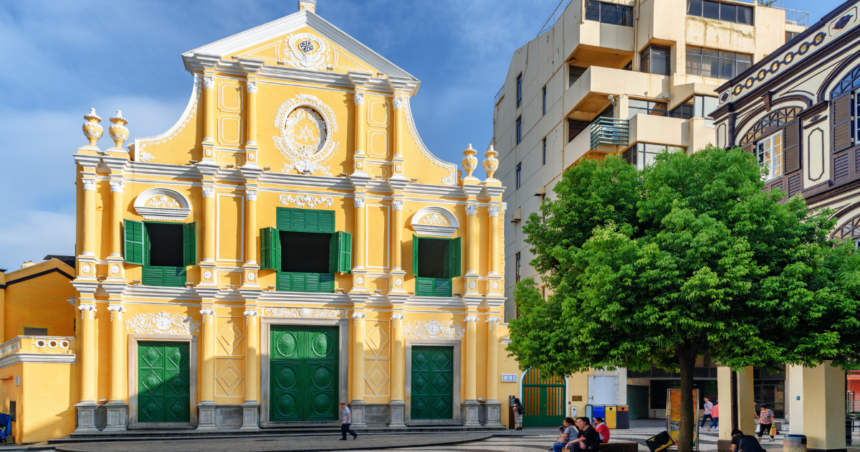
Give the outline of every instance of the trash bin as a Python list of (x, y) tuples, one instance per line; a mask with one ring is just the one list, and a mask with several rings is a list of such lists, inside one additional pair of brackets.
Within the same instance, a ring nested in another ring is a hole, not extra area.
[(596, 417), (606, 418), (605, 410), (605, 406), (594, 406), (592, 410), (592, 416), (589, 418), (593, 420)]
[(618, 406), (617, 409), (616, 420), (617, 426), (614, 428), (621, 429), (630, 429), (629, 406)]
[(617, 408), (616, 406), (605, 406), (605, 415), (606, 413), (605, 420), (608, 428), (613, 429), (617, 428), (616, 418)]
[(589, 419), (592, 419), (593, 410), (593, 406), (591, 405), (586, 405), (585, 410), (585, 417)]
[(807, 452), (807, 437), (804, 435), (790, 435), (785, 436), (783, 448), (783, 452)]

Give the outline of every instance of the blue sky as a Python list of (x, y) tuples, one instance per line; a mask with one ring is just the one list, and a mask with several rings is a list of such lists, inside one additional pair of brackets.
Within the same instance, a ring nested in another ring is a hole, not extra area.
[[(132, 138), (155, 135), (169, 128), (182, 113), (190, 93), (191, 76), (183, 68), (181, 53), (296, 12), (297, 0), (116, 1), (28, 0), (24, 2), (5, 0), (0, 1), (0, 52), (6, 62), (0, 74), (0, 189), (5, 199), (0, 222), (0, 268), (17, 269), (24, 260), (39, 261), (45, 254), (72, 254), (74, 250), (74, 166), (72, 154), (86, 142), (81, 131), (82, 116), (95, 106), (107, 130), (107, 119), (120, 109), (128, 120)], [(418, 128), (428, 147), (441, 158), (458, 163), (469, 142), (482, 152), (492, 136), (493, 97), (501, 86), (513, 52), (535, 36), (557, 5), (559, 0), (318, 0), (317, 13), (422, 81), (422, 86), (412, 105)], [(784, 7), (810, 11), (812, 23), (841, 3), (836, 0), (784, 0)], [(110, 143), (106, 135), (99, 144), (104, 148)]]

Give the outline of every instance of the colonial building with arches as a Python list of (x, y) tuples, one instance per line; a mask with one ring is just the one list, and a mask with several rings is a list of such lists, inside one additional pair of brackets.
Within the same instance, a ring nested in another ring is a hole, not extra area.
[[(832, 233), (833, 238), (850, 240), (860, 247), (860, 129), (860, 2), (852, 0), (842, 4), (806, 30), (732, 80), (719, 87), (719, 106), (712, 114), (716, 125), (717, 145), (724, 148), (740, 147), (758, 157), (760, 163), (768, 167), (765, 190), (782, 190), (786, 199), (801, 196), (811, 209), (831, 209), (838, 223)], [(788, 366), (786, 383), (791, 415), (791, 433), (807, 435), (810, 450), (845, 450), (845, 435), (837, 432), (835, 426), (845, 424), (845, 372), (827, 365), (812, 368)], [(739, 375), (737, 394), (752, 390), (752, 369)], [(720, 368), (720, 392), (730, 393), (729, 372)], [(752, 429), (752, 419), (742, 408), (738, 413), (742, 430)], [(721, 397), (722, 412), (731, 412), (727, 399)], [(729, 440), (728, 431), (724, 433), (721, 421), (721, 440)]]
[[(104, 129), (95, 110), (85, 116), (84, 133), (89, 142), (76, 151), (77, 235), (75, 276), (76, 338), (60, 370), (71, 382), (39, 388), (70, 404), (59, 415), (34, 406), (21, 413), (17, 421), (52, 426), (16, 439), (30, 443), (61, 435), (121, 434), (130, 429), (258, 430), (270, 427), (340, 425), (339, 401), (351, 404), (354, 428), (404, 428), (437, 424), (499, 429), (507, 419), (507, 396), (519, 392), (517, 383), (502, 383), (501, 372), (516, 373), (516, 364), (504, 352), (503, 293), (502, 183), (493, 177), (499, 163), (491, 147), (484, 154), (485, 181), (472, 175), (480, 162), (470, 144), (464, 152), (463, 169), (435, 157), (420, 139), (410, 106), (420, 81), (318, 16), (315, 0), (300, 0), (297, 13), (182, 54), (192, 81), (188, 105), (174, 127), (157, 136), (127, 141), (135, 120), (116, 112), (108, 129), (111, 146), (99, 146)], [(3, 356), (16, 353), (17, 348), (3, 347)], [(26, 388), (30, 377), (18, 373)]]

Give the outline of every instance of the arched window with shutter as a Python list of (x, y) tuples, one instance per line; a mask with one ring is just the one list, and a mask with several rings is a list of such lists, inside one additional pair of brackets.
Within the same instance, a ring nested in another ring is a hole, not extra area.
[(857, 216), (839, 226), (833, 234), (833, 239), (848, 239), (854, 242), (856, 247), (860, 247), (860, 216)]
[(860, 151), (842, 152), (855, 146), (860, 126), (857, 109), (859, 105), (856, 101), (857, 95), (860, 90), (860, 66), (857, 66), (845, 75), (843, 79), (837, 83), (831, 92), (831, 113), (833, 169), (833, 181), (838, 184), (845, 183), (855, 179), (857, 174), (857, 163), (860, 159)]
[[(799, 193), (802, 189), (802, 178), (799, 173), (793, 174), (801, 169), (801, 133), (799, 116), (804, 107), (795, 106), (773, 110), (753, 124), (741, 138), (740, 143), (744, 150), (757, 156), (760, 163), (768, 168), (767, 184), (766, 189), (770, 191), (774, 188), (778, 188), (784, 191), (791, 197)], [(788, 176), (788, 181), (782, 180), (783, 176)]]

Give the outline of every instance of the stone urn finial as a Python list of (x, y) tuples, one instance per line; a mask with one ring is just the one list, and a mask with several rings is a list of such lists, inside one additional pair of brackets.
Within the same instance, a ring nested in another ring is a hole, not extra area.
[(85, 135), (89, 141), (89, 146), (95, 146), (97, 142), (103, 134), (103, 127), (98, 123), (102, 120), (96, 113), (96, 109), (91, 107), (91, 112), (83, 117), (88, 121), (84, 123), (82, 128)]
[(478, 161), (475, 156), (477, 152), (470, 143), (467, 149), (462, 152), (465, 156), (461, 161), (467, 175), (466, 177), (467, 179), (472, 178), (472, 174), (477, 167)]
[(116, 116), (109, 118), (112, 124), (109, 128), (109, 132), (111, 139), (115, 142), (116, 148), (122, 148), (123, 143), (128, 139), (129, 131), (125, 126), (128, 122), (124, 117), (123, 119), (121, 110), (117, 110)]
[(494, 149), (493, 145), (491, 143), (484, 155), (486, 157), (483, 163), (483, 167), (485, 170), (487, 175), (487, 179), (494, 179), (494, 173), (497, 171), (499, 163), (498, 159), (496, 158), (498, 154)]

